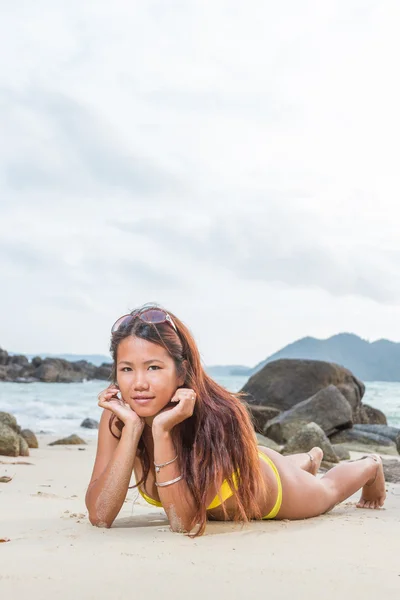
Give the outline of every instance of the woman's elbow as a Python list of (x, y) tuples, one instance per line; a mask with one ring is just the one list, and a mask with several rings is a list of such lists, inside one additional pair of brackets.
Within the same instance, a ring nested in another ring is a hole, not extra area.
[(101, 528), (110, 528), (112, 525), (113, 521), (107, 520), (103, 518), (102, 519), (99, 515), (95, 514), (89, 512), (88, 518), (91, 525)]

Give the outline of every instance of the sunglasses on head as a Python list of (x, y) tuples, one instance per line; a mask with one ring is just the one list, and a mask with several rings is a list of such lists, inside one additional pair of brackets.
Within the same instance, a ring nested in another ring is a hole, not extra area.
[(168, 323), (178, 334), (177, 328), (171, 317), (165, 310), (156, 308), (151, 308), (147, 309), (144, 309), (140, 311), (121, 316), (114, 324), (111, 329), (111, 333), (115, 333), (120, 327), (137, 318), (138, 318), (145, 323), (150, 324), (155, 324)]

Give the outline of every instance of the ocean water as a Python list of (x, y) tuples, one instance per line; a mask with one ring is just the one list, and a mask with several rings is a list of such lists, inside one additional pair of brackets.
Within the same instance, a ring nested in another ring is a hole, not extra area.
[[(37, 383), (25, 384), (0, 382), (0, 411), (5, 411), (15, 415), (20, 425), (24, 428), (30, 428), (35, 432), (62, 435), (68, 435), (72, 433), (83, 433), (88, 436), (95, 436), (97, 430), (81, 429), (80, 425), (83, 419), (87, 417), (99, 419), (102, 411), (97, 405), (97, 394), (107, 386), (107, 382), (94, 380), (82, 383), (73, 383), (67, 384)], [(366, 384), (366, 391), (363, 401), (381, 410), (386, 414), (389, 424), (400, 427), (400, 383), (370, 382)], [(234, 376), (215, 378), (219, 383), (233, 392), (238, 391), (248, 379), (243, 376)]]

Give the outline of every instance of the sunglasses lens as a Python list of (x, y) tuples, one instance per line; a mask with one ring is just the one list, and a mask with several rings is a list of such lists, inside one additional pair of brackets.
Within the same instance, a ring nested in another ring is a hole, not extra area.
[(144, 321), (155, 324), (160, 323), (162, 323), (166, 321), (166, 313), (158, 309), (150, 309), (140, 314), (140, 318)]
[(122, 325), (126, 323), (130, 320), (132, 319), (132, 315), (125, 315), (121, 317), (114, 323), (114, 324), (111, 330), (111, 333), (113, 333), (117, 331), (121, 326)]

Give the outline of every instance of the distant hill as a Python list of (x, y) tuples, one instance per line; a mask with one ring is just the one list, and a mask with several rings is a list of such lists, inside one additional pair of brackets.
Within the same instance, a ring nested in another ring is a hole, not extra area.
[(255, 366), (251, 374), (257, 372), (267, 363), (283, 358), (292, 358), (322, 360), (337, 363), (347, 368), (363, 381), (400, 381), (400, 344), (384, 339), (373, 342), (369, 342), (353, 334), (341, 333), (324, 340), (309, 337), (303, 338), (283, 348)]

